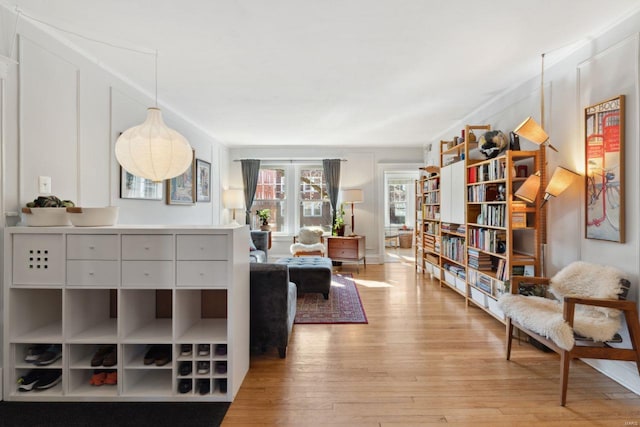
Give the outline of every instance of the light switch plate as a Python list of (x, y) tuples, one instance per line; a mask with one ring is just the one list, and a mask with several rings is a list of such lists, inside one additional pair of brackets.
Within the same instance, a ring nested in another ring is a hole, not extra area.
[(39, 176), (38, 180), (39, 186), (39, 193), (44, 194), (51, 194), (51, 177), (45, 176)]

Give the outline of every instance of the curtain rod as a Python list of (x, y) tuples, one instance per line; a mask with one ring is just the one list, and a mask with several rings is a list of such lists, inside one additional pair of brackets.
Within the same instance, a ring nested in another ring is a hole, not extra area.
[[(255, 159), (258, 160), (269, 162), (282, 162), (286, 163), (303, 162), (312, 162), (321, 161), (324, 159), (279, 159), (264, 158), (260, 159)], [(239, 162), (243, 160), (253, 160), (251, 159), (235, 159), (232, 161), (236, 162)], [(346, 162), (349, 160), (345, 159), (338, 159), (342, 162)]]

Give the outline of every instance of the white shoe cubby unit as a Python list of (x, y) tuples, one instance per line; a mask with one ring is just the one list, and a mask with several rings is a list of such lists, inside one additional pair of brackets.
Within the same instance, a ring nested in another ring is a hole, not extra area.
[[(81, 401), (233, 401), (249, 368), (249, 232), (247, 227), (124, 227), (5, 227), (4, 246), (3, 390), (5, 400)], [(54, 386), (43, 390), (19, 391), (17, 381), (22, 376), (45, 369), (61, 369), (63, 379)], [(35, 344), (57, 344), (62, 346), (62, 357), (49, 365), (37, 366), (24, 360), (27, 350)], [(92, 357), (105, 344), (116, 348), (117, 364), (111, 367), (91, 366)], [(108, 369), (117, 373), (117, 384), (92, 385), (90, 381), (97, 369)], [(165, 348), (172, 359), (167, 363), (145, 363), (144, 359), (152, 346)], [(181, 374), (180, 365), (184, 362), (191, 363), (192, 369), (188, 375)], [(190, 356), (182, 353), (183, 344), (194, 349)], [(199, 346), (210, 349), (208, 353), (198, 352)]]

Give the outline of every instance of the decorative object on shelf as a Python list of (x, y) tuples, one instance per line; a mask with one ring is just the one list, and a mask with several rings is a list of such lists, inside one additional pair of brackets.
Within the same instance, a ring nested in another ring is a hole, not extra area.
[(163, 200), (163, 182), (155, 182), (149, 179), (136, 176), (132, 174), (122, 167), (120, 167), (120, 198), (125, 199), (158, 200)]
[(520, 150), (520, 146), (519, 137), (515, 132), (511, 131), (509, 134), (510, 140), (509, 149), (512, 150), (516, 151)]
[(509, 141), (506, 135), (502, 131), (498, 130), (491, 131), (487, 131), (484, 135), (480, 137), (478, 144), (480, 145), (480, 151), (484, 154), (487, 159), (495, 158), (496, 157), (509, 146)]
[(348, 190), (343, 190), (342, 195), (342, 202), (351, 204), (351, 235), (355, 235), (354, 230), (355, 226), (354, 217), (354, 204), (364, 202), (364, 194), (362, 189), (346, 189)]
[(191, 155), (191, 166), (179, 176), (167, 180), (167, 204), (195, 204), (195, 187), (194, 183), (195, 167), (195, 150), (192, 150)]
[(256, 214), (261, 222), (260, 227), (261, 230), (266, 231), (270, 230), (270, 227), (268, 221), (270, 217), (270, 210), (268, 209), (261, 209), (256, 211)]
[(200, 159), (196, 159), (196, 202), (211, 202), (211, 165), (210, 163)]
[(245, 207), (244, 200), (244, 191), (241, 189), (228, 189), (223, 191), (223, 204), (224, 208), (232, 210), (232, 220), (231, 224), (238, 224), (236, 220), (236, 209), (242, 209)]
[(148, 108), (147, 118), (142, 124), (128, 129), (121, 134), (115, 143), (115, 153), (118, 163), (125, 169), (134, 175), (157, 182), (173, 178), (185, 173), (193, 163), (192, 154), (192, 149), (187, 140), (181, 134), (167, 126), (163, 121), (161, 111), (158, 107), (157, 98), (157, 68), (158, 54), (156, 50), (155, 55), (155, 106)]
[(624, 194), (624, 146), (625, 124), (625, 98), (623, 94), (613, 98), (585, 108), (585, 120), (586, 186), (586, 208), (585, 212), (586, 238), (598, 239), (624, 243), (625, 239), (624, 220), (625, 205)]

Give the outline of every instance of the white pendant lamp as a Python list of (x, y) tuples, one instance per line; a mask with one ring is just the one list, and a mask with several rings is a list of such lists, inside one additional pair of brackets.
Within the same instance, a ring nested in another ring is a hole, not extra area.
[(178, 176), (185, 172), (193, 160), (192, 148), (186, 139), (181, 134), (170, 128), (164, 123), (160, 110), (157, 106), (157, 50), (156, 52), (155, 62), (156, 84), (156, 107), (149, 107), (146, 120), (140, 125), (132, 127), (121, 134), (116, 142), (115, 149), (116, 158), (120, 165), (131, 174), (157, 182)]

